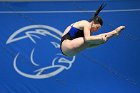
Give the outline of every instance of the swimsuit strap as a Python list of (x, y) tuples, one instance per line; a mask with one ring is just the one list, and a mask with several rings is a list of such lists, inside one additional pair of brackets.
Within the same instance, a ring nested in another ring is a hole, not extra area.
[(69, 26), (73, 27), (74, 23)]

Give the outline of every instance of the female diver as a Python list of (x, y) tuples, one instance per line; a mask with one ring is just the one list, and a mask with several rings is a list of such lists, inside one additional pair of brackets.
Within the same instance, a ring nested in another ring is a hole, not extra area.
[(100, 29), (103, 24), (103, 22), (101, 18), (101, 17), (98, 16), (99, 13), (104, 7), (103, 3), (97, 10), (94, 15), (94, 16), (90, 21), (82, 20), (74, 23), (67, 27), (64, 32), (62, 36), (61, 41), (60, 48), (63, 54), (67, 56), (73, 56), (80, 52), (81, 51), (87, 48), (95, 47), (105, 43), (108, 40), (112, 37), (118, 35), (119, 35), (119, 33), (126, 27), (124, 26), (120, 26), (114, 30), (110, 32), (97, 35), (93, 35), (92, 37), (92, 34), (93, 32), (98, 31), (99, 27)]

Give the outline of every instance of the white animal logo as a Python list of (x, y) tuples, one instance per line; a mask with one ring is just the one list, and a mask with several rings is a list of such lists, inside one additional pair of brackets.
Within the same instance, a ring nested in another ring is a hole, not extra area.
[[(37, 45), (37, 41), (35, 40), (36, 38), (40, 39), (42, 38), (38, 35), (44, 36), (48, 38), (53, 38), (53, 41), (49, 41), (50, 43), (48, 44), (52, 45), (51, 44), (56, 48), (54, 49), (59, 49), (60, 47), (59, 43), (60, 42), (61, 38), (62, 32), (50, 26), (44, 25), (31, 25), (24, 27), (14, 32), (8, 39), (6, 43), (6, 44), (10, 44), (13, 43), (18, 42), (25, 39), (30, 40), (31, 40), (34, 46), (30, 51), (29, 57), (30, 61), (34, 67), (38, 67), (38, 69), (32, 71), (32, 73), (29, 73), (22, 70), (23, 67), (18, 67), (17, 64), (21, 64), (22, 63), (18, 60), (23, 56), (21, 56), (22, 54), (20, 50), (15, 56), (13, 63), (14, 68), (16, 71), (18, 73), (23, 76), (28, 78), (39, 79), (49, 78), (58, 74), (64, 70), (67, 70), (71, 68), (72, 64), (75, 60), (75, 56), (71, 58), (66, 57), (64, 56), (60, 53), (55, 52), (55, 56), (52, 60), (48, 60), (50, 61), (51, 61), (51, 65), (47, 66), (40, 67), (40, 65), (36, 61), (34, 55), (36, 54), (35, 50), (36, 50), (35, 46)], [(51, 52), (51, 50), (55, 51), (51, 48), (50, 50), (49, 47), (46, 47), (47, 50)], [(19, 35), (22, 33), (24, 33), (24, 35)], [(63, 64), (67, 64), (68, 65), (63, 65)], [(37, 52), (37, 54), (41, 54), (39, 53)], [(46, 72), (49, 71), (50, 69), (50, 72)], [(60, 41), (58, 42), (55, 41)], [(47, 61), (47, 60), (43, 60), (46, 61)]]

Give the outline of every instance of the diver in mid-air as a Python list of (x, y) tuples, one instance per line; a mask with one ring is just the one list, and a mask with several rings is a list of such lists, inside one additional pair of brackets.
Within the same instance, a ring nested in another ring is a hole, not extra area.
[(67, 56), (73, 56), (80, 52), (81, 51), (87, 48), (95, 47), (105, 43), (108, 40), (112, 37), (118, 35), (119, 35), (119, 33), (126, 27), (124, 26), (120, 26), (114, 30), (107, 33), (105, 33), (97, 35), (92, 35), (92, 33), (98, 31), (98, 29), (102, 27), (103, 23), (103, 22), (102, 18), (97, 15), (100, 13), (100, 12), (105, 6), (104, 2), (96, 11), (92, 19), (88, 21), (86, 20), (82, 20), (74, 23), (67, 27), (64, 32), (62, 36), (61, 41), (60, 47), (63, 54)]

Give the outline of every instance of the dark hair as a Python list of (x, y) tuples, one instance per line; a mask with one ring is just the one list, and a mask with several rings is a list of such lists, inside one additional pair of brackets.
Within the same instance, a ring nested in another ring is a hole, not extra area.
[(100, 24), (102, 26), (103, 25), (103, 21), (101, 17), (97, 16), (89, 20), (89, 22), (94, 21), (95, 24)]
[(98, 16), (98, 15), (102, 9), (107, 5), (103, 2), (100, 6), (96, 11), (93, 17), (91, 17), (93, 18), (88, 21), (91, 21), (89, 22), (94, 21), (94, 23), (98, 24), (99, 23), (102, 27), (103, 23), (103, 22), (102, 18)]

